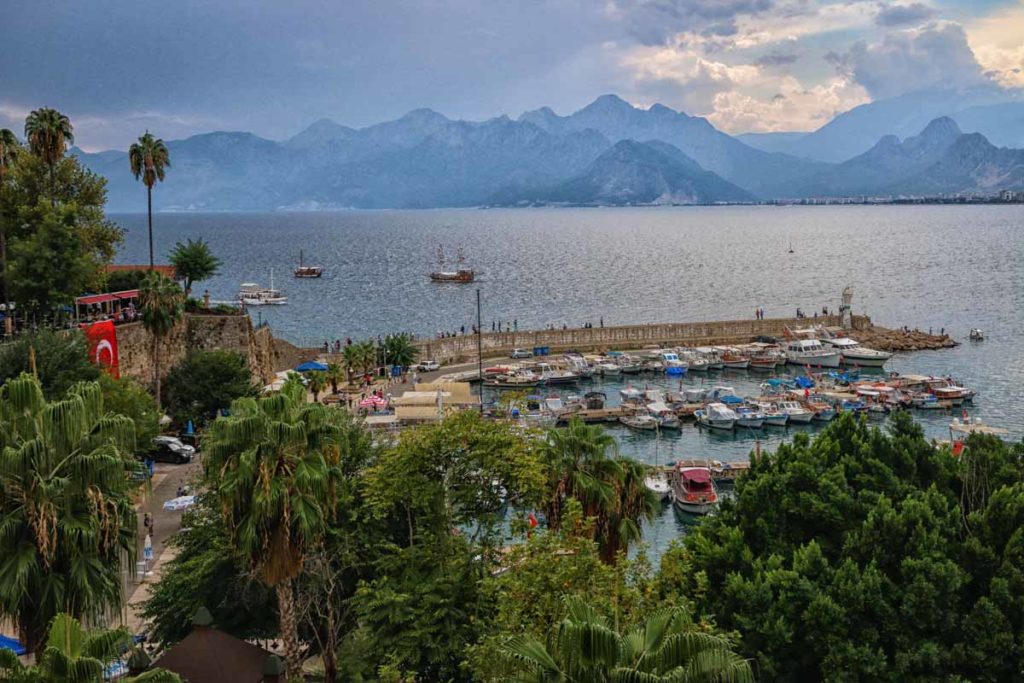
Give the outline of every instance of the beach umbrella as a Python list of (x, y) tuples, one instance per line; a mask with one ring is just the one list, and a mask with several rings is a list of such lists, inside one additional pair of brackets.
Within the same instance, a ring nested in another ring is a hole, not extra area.
[(163, 510), (174, 511), (183, 510), (191, 506), (195, 503), (195, 495), (189, 495), (187, 496), (182, 496), (166, 501), (163, 505)]
[(327, 371), (328, 367), (326, 364), (315, 361), (310, 361), (300, 364), (294, 369), (299, 372), (320, 371)]

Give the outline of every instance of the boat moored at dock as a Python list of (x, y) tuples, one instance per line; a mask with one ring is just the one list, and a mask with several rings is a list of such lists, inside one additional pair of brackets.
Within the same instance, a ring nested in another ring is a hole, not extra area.
[(717, 506), (719, 499), (710, 468), (706, 467), (680, 466), (675, 470), (673, 480), (673, 503), (680, 510), (691, 514), (700, 515), (708, 514)]

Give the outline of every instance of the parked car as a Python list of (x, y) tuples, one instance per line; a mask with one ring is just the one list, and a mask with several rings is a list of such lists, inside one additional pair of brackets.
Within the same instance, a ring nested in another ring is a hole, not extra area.
[(441, 365), (438, 361), (432, 360), (427, 360), (419, 363), (418, 367), (419, 371), (424, 372), (430, 372), (435, 371), (440, 369)]
[(509, 357), (515, 359), (532, 358), (533, 356), (532, 350), (519, 348), (514, 348)]
[(183, 464), (191, 462), (195, 454), (195, 449), (185, 444), (177, 437), (169, 436), (158, 436), (153, 439), (151, 447), (140, 459), (150, 459), (157, 462), (164, 462), (176, 464)]

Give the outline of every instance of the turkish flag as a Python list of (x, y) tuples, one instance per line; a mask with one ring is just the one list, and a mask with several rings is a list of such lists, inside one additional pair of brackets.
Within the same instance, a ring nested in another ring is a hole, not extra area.
[(88, 351), (90, 360), (104, 369), (115, 378), (119, 378), (118, 363), (118, 350), (115, 325), (113, 321), (108, 320), (82, 326), (88, 343)]

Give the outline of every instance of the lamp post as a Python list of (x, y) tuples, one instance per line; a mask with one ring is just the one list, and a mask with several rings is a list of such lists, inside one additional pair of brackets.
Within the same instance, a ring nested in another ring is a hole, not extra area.
[(480, 411), (483, 415), (483, 385), (482, 362), (482, 331), (481, 308), (481, 290), (477, 287), (476, 292), (477, 316), (477, 333), (478, 367), (478, 380), (480, 383)]

